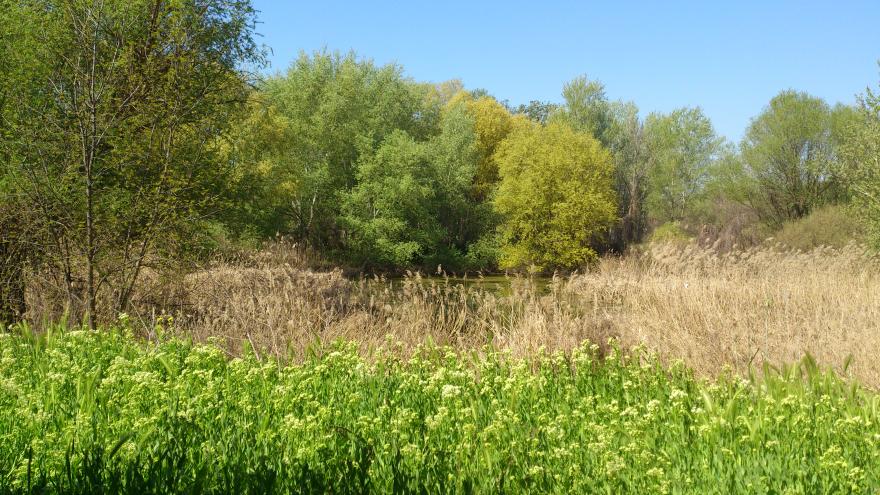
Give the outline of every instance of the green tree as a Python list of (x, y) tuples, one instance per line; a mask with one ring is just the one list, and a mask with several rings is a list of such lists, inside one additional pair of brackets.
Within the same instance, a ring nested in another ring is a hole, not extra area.
[(540, 269), (573, 269), (592, 261), (598, 256), (592, 245), (615, 220), (616, 205), (613, 184), (613, 163), (609, 152), (591, 135), (576, 131), (566, 125), (557, 122), (544, 126), (532, 125), (516, 131), (501, 144), (497, 157), (500, 169), (501, 181), (494, 202), (496, 209), (503, 218), (500, 230), (503, 241), (501, 265), (505, 268), (534, 267)]
[(842, 163), (841, 171), (849, 183), (857, 213), (867, 227), (869, 237), (875, 247), (880, 248), (880, 96), (869, 89), (860, 97), (859, 120), (849, 120), (849, 125), (839, 131), (844, 138), (840, 147), (840, 155)]
[(637, 107), (632, 103), (611, 102), (607, 107), (609, 111), (609, 126), (605, 133), (606, 140), (614, 158), (615, 170), (615, 187), (618, 199), (618, 224), (611, 230), (610, 241), (611, 247), (621, 252), (630, 244), (640, 242), (647, 231), (648, 212), (646, 207), (651, 163), (644, 123), (640, 120)]
[(648, 201), (652, 216), (661, 222), (685, 220), (702, 199), (714, 163), (722, 148), (724, 141), (716, 135), (710, 120), (703, 113), (699, 107), (678, 109), (667, 115), (650, 114), (644, 123), (648, 149), (652, 160), (649, 177), (651, 183)]
[(408, 266), (416, 262), (438, 244), (442, 235), (441, 228), (434, 215), (437, 195), (431, 183), (432, 173), (429, 154), (425, 146), (402, 131), (398, 130), (389, 135), (375, 153), (361, 160), (357, 174), (358, 184), (345, 196), (342, 223), (346, 230), (346, 242), (349, 256), (355, 261), (367, 265), (376, 265), (384, 267)]
[[(363, 156), (372, 154), (394, 131), (401, 130), (420, 141), (436, 133), (439, 112), (425, 107), (430, 87), (416, 84), (404, 77), (401, 68), (395, 65), (377, 67), (370, 61), (359, 60), (353, 52), (345, 55), (318, 52), (311, 55), (301, 54), (284, 75), (272, 78), (261, 87), (261, 99), (273, 108), (274, 119), (284, 123), (284, 134), (280, 140), (281, 148), (274, 147), (257, 160), (274, 182), (285, 185), (280, 189), (272, 187), (269, 203), (261, 207), (271, 218), (266, 223), (314, 247), (328, 250), (341, 248), (341, 232), (337, 223), (340, 213), (341, 197), (357, 184), (358, 164)], [(432, 105), (440, 106), (435, 97)]]
[(777, 226), (785, 221), (803, 217), (816, 207), (833, 200), (840, 195), (843, 189), (840, 177), (837, 173), (835, 146), (837, 139), (834, 132), (834, 112), (822, 99), (804, 93), (788, 90), (780, 93), (771, 100), (769, 106), (752, 121), (741, 144), (741, 152), (744, 163), (749, 173), (759, 185), (757, 196), (752, 199), (752, 203), (768, 223)]
[(38, 0), (5, 4), (4, 13), (18, 35), (9, 38), (8, 52), (18, 54), (6, 62), (19, 87), (15, 92), (4, 91), (4, 112), (2, 146), (8, 197), (30, 222), (27, 228), (38, 234), (30, 250), (56, 278), (74, 314), (85, 314), (93, 326), (100, 299), (110, 311), (124, 310), (145, 267), (161, 268), (164, 260), (178, 257), (202, 232), (206, 220), (217, 208), (227, 172), (217, 159), (217, 148), (233, 115), (239, 112), (248, 92), (244, 67), (262, 63), (262, 52), (253, 39), (255, 12), (247, 0), (212, 0), (171, 2), (151, 0)]
[(476, 98), (469, 92), (461, 91), (447, 105), (447, 109), (454, 109), (463, 106), (472, 119), (474, 131), (476, 136), (476, 150), (478, 163), (474, 179), (474, 194), (476, 201), (483, 201), (488, 198), (498, 181), (498, 166), (495, 160), (495, 152), (502, 141), (518, 126), (525, 125), (525, 120), (521, 117), (512, 115), (504, 106), (492, 97), (484, 96)]
[(550, 120), (565, 123), (577, 131), (589, 133), (608, 147), (607, 132), (612, 123), (611, 111), (604, 86), (601, 82), (589, 79), (585, 76), (581, 76), (564, 85), (563, 92), (564, 104), (553, 113)]
[(363, 265), (391, 267), (423, 266), (438, 263), (456, 267), (461, 265), (469, 244), (481, 234), (485, 220), (480, 204), (472, 200), (471, 191), (476, 170), (478, 156), (473, 120), (463, 107), (457, 106), (444, 113), (440, 134), (420, 143), (401, 130), (393, 132), (372, 155), (364, 156), (358, 166), (357, 183), (344, 197), (342, 224), (346, 230), (346, 244), (349, 258)]
[(552, 103), (535, 100), (531, 100), (528, 104), (522, 104), (517, 107), (514, 112), (516, 114), (523, 115), (534, 122), (544, 125), (549, 121), (551, 115), (558, 109), (558, 105)]

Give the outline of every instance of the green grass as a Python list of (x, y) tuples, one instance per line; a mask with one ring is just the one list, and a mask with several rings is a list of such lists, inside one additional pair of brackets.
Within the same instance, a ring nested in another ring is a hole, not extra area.
[(0, 338), (0, 491), (20, 493), (360, 493), (364, 492), (755, 493), (872, 493), (880, 489), (880, 402), (877, 397), (816, 368), (811, 359), (753, 381), (732, 378), (704, 384), (681, 366), (664, 367), (653, 360), (615, 354), (602, 361), (588, 345), (570, 356), (549, 356), (527, 363), (491, 353), (485, 358), (465, 357), (443, 350), (427, 350), (412, 359), (399, 360), (390, 351), (366, 362), (344, 344), (302, 364), (284, 367), (252, 357), (232, 359), (216, 348), (172, 340), (158, 344), (138, 342), (117, 332), (55, 331), (39, 337), (20, 329)]

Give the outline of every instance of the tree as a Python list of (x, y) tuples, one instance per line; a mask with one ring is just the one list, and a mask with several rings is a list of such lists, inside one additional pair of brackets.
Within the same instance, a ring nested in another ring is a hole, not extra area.
[(703, 113), (699, 107), (678, 109), (667, 115), (650, 114), (644, 123), (648, 149), (653, 163), (649, 175), (651, 184), (648, 200), (653, 215), (661, 222), (684, 220), (701, 199), (714, 162), (722, 148), (724, 141), (716, 135), (710, 120)]
[(834, 199), (843, 189), (837, 170), (834, 146), (836, 138), (833, 131), (833, 111), (823, 100), (804, 93), (788, 90), (780, 93), (771, 100), (769, 106), (752, 121), (741, 144), (742, 158), (749, 172), (759, 184), (758, 195), (750, 200), (767, 222), (776, 226), (787, 220), (797, 219), (806, 215), (815, 207)]
[(611, 125), (611, 117), (608, 100), (606, 96), (604, 84), (598, 81), (591, 81), (584, 75), (566, 84), (563, 88), (564, 105), (557, 110), (552, 116), (555, 120), (564, 122), (576, 130), (588, 133), (607, 146), (608, 144), (606, 133)]
[(558, 122), (544, 126), (532, 125), (517, 130), (502, 143), (497, 154), (501, 180), (494, 204), (503, 219), (500, 229), (503, 242), (501, 263), (503, 268), (536, 267), (540, 269), (573, 269), (595, 260), (597, 254), (591, 244), (615, 221), (616, 204), (613, 183), (613, 166), (611, 154), (593, 137)]
[(495, 152), (500, 144), (516, 126), (523, 125), (524, 119), (514, 116), (500, 103), (492, 97), (486, 96), (475, 98), (470, 93), (462, 91), (449, 102), (447, 109), (453, 109), (462, 105), (472, 118), (476, 140), (477, 166), (474, 181), (474, 196), (477, 201), (484, 201), (491, 193), (498, 181), (498, 166), (495, 160)]
[(459, 106), (445, 113), (440, 134), (427, 141), (418, 142), (400, 129), (391, 134), (373, 155), (364, 156), (358, 166), (357, 185), (344, 196), (342, 224), (346, 228), (349, 259), (364, 265), (383, 267), (402, 267), (440, 263), (455, 266), (460, 265), (468, 245), (480, 234), (482, 227), (477, 204), (472, 203), (470, 194), (476, 166), (475, 136), (471, 117)]
[(618, 199), (618, 223), (610, 233), (610, 246), (621, 253), (629, 244), (641, 242), (647, 229), (648, 212), (645, 206), (649, 187), (648, 178), (652, 161), (650, 156), (643, 122), (639, 119), (637, 107), (632, 103), (611, 102), (608, 106), (610, 117), (610, 124), (606, 132), (606, 138), (614, 158), (615, 168), (615, 187)]
[[(272, 78), (261, 87), (261, 99), (273, 108), (274, 118), (285, 124), (280, 148), (273, 148), (258, 159), (270, 177), (288, 186), (269, 195), (272, 201), (263, 209), (273, 217), (265, 222), (313, 247), (327, 251), (341, 248), (341, 232), (338, 225), (341, 199), (357, 182), (358, 164), (362, 157), (374, 153), (385, 139), (399, 129), (421, 141), (436, 133), (439, 114), (426, 105), (431, 87), (416, 84), (404, 77), (400, 66), (390, 65), (378, 67), (368, 60), (359, 60), (353, 52), (345, 55), (318, 52), (311, 55), (303, 53), (291, 66), (285, 75)], [(439, 105), (435, 97), (432, 105)]]
[(839, 131), (844, 138), (840, 150), (842, 165), (841, 172), (849, 183), (857, 213), (868, 228), (869, 237), (876, 247), (880, 247), (880, 96), (869, 89), (860, 97), (859, 120), (850, 120), (849, 125)]
[(362, 264), (386, 267), (409, 266), (418, 261), (437, 245), (442, 235), (441, 228), (435, 217), (436, 192), (431, 184), (432, 174), (429, 154), (424, 146), (402, 131), (398, 130), (389, 135), (373, 155), (362, 158), (358, 168), (358, 185), (345, 195), (342, 223), (346, 230), (348, 252), (351, 259)]
[(629, 244), (641, 241), (647, 230), (648, 210), (646, 206), (649, 188), (648, 173), (653, 164), (645, 133), (645, 127), (638, 114), (638, 108), (632, 102), (608, 101), (603, 83), (582, 76), (565, 85), (563, 92), (565, 103), (552, 113), (550, 120), (565, 123), (578, 130), (591, 134), (610, 150), (614, 158), (615, 174), (615, 188), (618, 199), (618, 222), (610, 231), (603, 248), (622, 252)]
[(539, 124), (544, 125), (549, 121), (551, 115), (558, 109), (558, 105), (548, 102), (544, 102), (536, 100), (532, 100), (527, 104), (522, 104), (517, 107), (514, 112), (516, 114), (523, 115), (530, 120)]
[(262, 52), (253, 39), (255, 12), (247, 0), (213, 0), (170, 2), (159, 0), (36, 0), (11, 4), (5, 13), (14, 26), (24, 26), (13, 39), (9, 52), (39, 56), (14, 58), (9, 64), (22, 90), (6, 94), (6, 108), (2, 141), (8, 196), (32, 223), (27, 228), (38, 234), (32, 250), (66, 293), (69, 309), (81, 308), (93, 327), (100, 299), (111, 312), (125, 309), (146, 266), (159, 268), (162, 260), (175, 257), (191, 244), (215, 209), (227, 172), (214, 158), (232, 115), (238, 112), (249, 91), (244, 67), (262, 62)]

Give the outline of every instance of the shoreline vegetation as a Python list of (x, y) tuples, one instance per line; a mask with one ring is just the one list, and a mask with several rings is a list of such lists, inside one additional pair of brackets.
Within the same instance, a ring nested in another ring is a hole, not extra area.
[[(409, 351), (429, 342), (464, 352), (488, 347), (525, 358), (541, 350), (567, 352), (587, 341), (604, 346), (613, 337), (624, 350), (644, 345), (666, 362), (682, 360), (700, 376), (712, 376), (728, 368), (744, 376), (750, 366), (798, 362), (805, 354), (870, 388), (880, 388), (880, 372), (873, 365), (872, 353), (880, 344), (880, 259), (872, 250), (853, 243), (840, 248), (821, 247), (807, 252), (766, 247), (723, 253), (693, 244), (657, 243), (623, 257), (605, 257), (589, 272), (543, 278), (520, 276), (488, 278), (490, 285), (463, 283), (462, 279), (424, 276), (416, 272), (402, 278), (377, 276), (349, 279), (338, 269), (313, 271), (315, 260), (285, 244), (277, 245), (245, 259), (223, 261), (174, 281), (151, 279), (133, 296), (130, 311), (120, 316), (140, 338), (155, 339), (157, 327), (199, 342), (213, 341), (235, 357), (247, 346), (259, 353), (281, 359), (302, 360), (310, 346), (325, 345), (339, 339), (357, 343), (364, 353), (383, 344), (388, 335)], [(28, 320), (39, 329), (42, 315), (65, 316), (49, 287), (34, 286), (27, 296), (34, 313)]]

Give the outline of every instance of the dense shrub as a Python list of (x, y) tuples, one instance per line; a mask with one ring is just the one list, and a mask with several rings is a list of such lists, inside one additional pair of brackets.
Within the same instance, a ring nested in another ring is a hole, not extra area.
[(675, 221), (671, 221), (660, 225), (654, 229), (650, 236), (650, 241), (658, 243), (668, 243), (679, 244), (689, 242), (692, 238), (692, 236), (686, 232), (679, 222)]
[(817, 210), (802, 219), (785, 223), (781, 229), (773, 236), (772, 241), (788, 248), (806, 251), (822, 246), (840, 248), (851, 242), (860, 242), (864, 240), (864, 227), (855, 215), (844, 206), (840, 205), (832, 205)]

